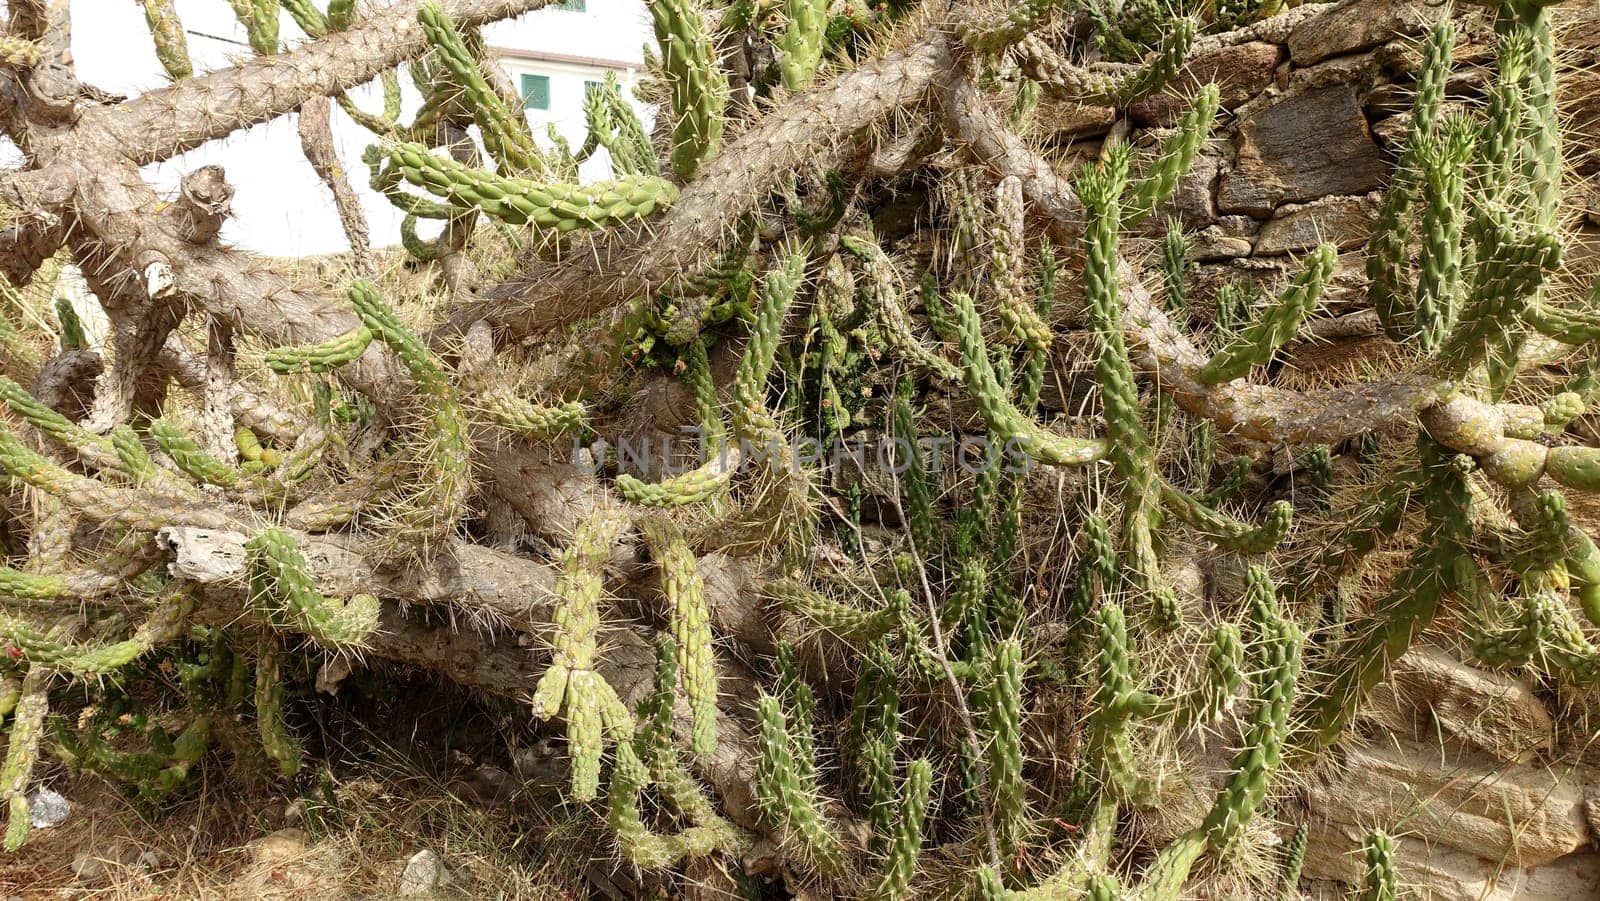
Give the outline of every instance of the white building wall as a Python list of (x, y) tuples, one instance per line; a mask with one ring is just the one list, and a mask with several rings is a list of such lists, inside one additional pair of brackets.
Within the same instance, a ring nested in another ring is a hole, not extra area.
[[(205, 164), (222, 164), (235, 188), (234, 217), (224, 226), (223, 239), (247, 249), (278, 256), (314, 255), (345, 250), (347, 245), (327, 192), (303, 158), (293, 115), (234, 135), (144, 170), (157, 190), (172, 190), (183, 173)], [(654, 38), (642, 0), (587, 0), (583, 13), (547, 8), (485, 28), (485, 39), (493, 47), (593, 58), (642, 65), (642, 46)], [(128, 0), (71, 0), (74, 14), (73, 49), (80, 78), (109, 91), (134, 94), (164, 85), (167, 80), (156, 58), (139, 4)], [(175, 0), (198, 72), (219, 68), (253, 55), (243, 43), (245, 36), (227, 4), (216, 0)], [(367, 169), (360, 154), (375, 138), (334, 107), (334, 139), (350, 180), (359, 192), (376, 246), (396, 244), (401, 215), (386, 199), (367, 188)], [(529, 62), (530, 67), (552, 66), (552, 107), (555, 124), (575, 147), (582, 143), (582, 80), (603, 80), (605, 67)], [(374, 85), (351, 93), (369, 112), (381, 108), (381, 96)], [(421, 99), (404, 77), (403, 119), (409, 120)], [(580, 171), (587, 178), (604, 177), (609, 168), (603, 154)], [(281, 33), (288, 44), (304, 37), (285, 13)], [(575, 90), (557, 87), (555, 76), (578, 81)], [(534, 130), (542, 138), (543, 120)]]

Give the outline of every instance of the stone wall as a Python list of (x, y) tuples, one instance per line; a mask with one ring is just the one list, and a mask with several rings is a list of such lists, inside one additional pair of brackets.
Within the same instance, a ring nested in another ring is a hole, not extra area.
[[(1155, 148), (1185, 108), (1182, 96), (1195, 85), (1216, 79), (1222, 88), (1223, 124), (1166, 211), (1196, 235), (1196, 283), (1189, 300), (1194, 319), (1207, 319), (1216, 288), (1229, 281), (1279, 282), (1295, 269), (1295, 256), (1329, 240), (1345, 253), (1311, 332), (1327, 340), (1290, 346), (1286, 366), (1308, 381), (1346, 379), (1340, 368), (1387, 346), (1366, 303), (1361, 253), (1409, 120), (1416, 36), (1442, 8), (1411, 0), (1351, 0), (1294, 10), (1259, 40), (1206, 50), (1193, 59), (1182, 84), (1133, 106), (1126, 122), (1109, 109), (1046, 101), (1038, 112), (1037, 135), (1068, 152), (1093, 155), (1108, 136), (1125, 137), (1140, 148)], [(1284, 819), (1305, 818), (1311, 837), (1302, 887), (1314, 897), (1340, 897), (1361, 872), (1360, 842), (1367, 829), (1382, 826), (1400, 838), (1401, 880), (1421, 897), (1561, 899), (1600, 898), (1600, 758), (1585, 755), (1592, 739), (1571, 709), (1556, 716), (1554, 693), (1507, 676), (1475, 669), (1444, 648), (1414, 648), (1375, 700), (1363, 737), (1348, 742), (1339, 761), (1284, 801)], [(1583, 186), (1570, 204), (1571, 255), (1592, 260), (1600, 247), (1600, 213), (1593, 188), (1600, 152), (1600, 4), (1584, 3), (1562, 13), (1562, 104), (1568, 120), (1567, 155)], [(1465, 18), (1456, 74), (1447, 87), (1447, 106), (1479, 104), (1490, 78), (1490, 36), (1485, 22)], [(1165, 215), (1149, 223), (1151, 254)]]

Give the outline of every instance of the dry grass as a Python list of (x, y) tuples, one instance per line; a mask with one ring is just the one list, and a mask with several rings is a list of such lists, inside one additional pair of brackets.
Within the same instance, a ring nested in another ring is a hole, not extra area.
[[(252, 789), (207, 783), (195, 797), (151, 817), (130, 806), (108, 784), (92, 776), (63, 777), (52, 784), (74, 804), (71, 818), (60, 827), (37, 831), (21, 853), (0, 857), (0, 895), (30, 899), (347, 899), (396, 897), (407, 858), (429, 848), (443, 859), (451, 879), (441, 897), (524, 899), (589, 898), (586, 874), (592, 855), (609, 856), (592, 831), (593, 818), (584, 812), (524, 803), (492, 805), (469, 798), (471, 785), (460, 781), (447, 783), (399, 767), (373, 766), (374, 777), (313, 786), (299, 799), (265, 786)], [(549, 819), (530, 824), (527, 810), (538, 810)]]

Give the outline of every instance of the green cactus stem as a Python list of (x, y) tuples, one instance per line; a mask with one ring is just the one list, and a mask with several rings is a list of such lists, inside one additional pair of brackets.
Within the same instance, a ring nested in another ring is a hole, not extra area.
[(675, 174), (683, 181), (691, 180), (703, 164), (716, 155), (720, 147), (729, 95), (728, 81), (718, 62), (716, 45), (705, 29), (705, 11), (696, 0), (650, 0), (648, 5), (661, 55), (661, 61), (671, 93), (672, 124), (670, 158)]
[(671, 613), (671, 628), (679, 671), (680, 683), (688, 700), (693, 720), (691, 746), (694, 754), (707, 759), (715, 752), (718, 683), (709, 610), (706, 606), (705, 587), (692, 553), (681, 531), (664, 519), (654, 518), (645, 521), (643, 531), (661, 570), (663, 587)]
[[(1146, 219), (1172, 197), (1180, 180), (1190, 169), (1200, 149), (1210, 135), (1220, 103), (1220, 90), (1216, 84), (1209, 84), (1202, 87), (1190, 101), (1190, 108), (1177, 123), (1177, 131), (1164, 143), (1159, 154), (1143, 177), (1133, 185), (1123, 211), (1122, 228), (1129, 228)], [(1164, 247), (1164, 254), (1174, 252)]]
[(8, 805), (8, 820), (3, 839), (4, 851), (15, 852), (26, 842), (30, 831), (30, 807), (26, 793), (38, 755), (49, 705), (47, 672), (43, 669), (30, 671), (23, 679), (20, 697), (13, 711), (4, 764), (0, 768), (0, 798)]
[[(589, 184), (542, 182), (499, 175), (435, 155), (418, 143), (400, 143), (391, 148), (388, 155), (394, 171), (414, 185), (462, 209), (476, 209), (493, 218), (514, 225), (528, 224), (561, 233), (582, 229), (602, 229), (648, 215), (677, 201), (678, 189), (655, 176), (625, 175), (612, 181)], [(417, 215), (426, 215), (426, 211), (412, 210)]]
[(1306, 260), (1302, 270), (1275, 303), (1219, 349), (1197, 373), (1197, 378), (1205, 384), (1214, 385), (1240, 378), (1255, 367), (1265, 364), (1283, 343), (1292, 338), (1305, 318), (1316, 306), (1324, 289), (1332, 275), (1337, 256), (1336, 248), (1331, 244), (1321, 244)]
[(814, 778), (806, 778), (807, 772), (815, 763), (801, 764), (796, 758), (795, 744), (785, 715), (776, 697), (764, 695), (758, 700), (757, 719), (759, 728), (757, 737), (756, 794), (764, 817), (773, 825), (788, 832), (820, 872), (832, 874), (842, 873), (846, 867), (844, 845), (835, 828), (823, 814)]
[(1051, 465), (1076, 466), (1092, 462), (1106, 456), (1107, 442), (1097, 439), (1070, 438), (1048, 431), (1026, 416), (1007, 400), (1007, 393), (995, 376), (982, 335), (982, 325), (971, 298), (964, 294), (955, 294), (950, 307), (960, 336), (966, 387), (973, 396), (994, 437), (1004, 440), (1028, 457)]
[(1364, 882), (1355, 897), (1361, 901), (1395, 901), (1399, 897), (1397, 876), (1394, 859), (1395, 843), (1385, 831), (1374, 830), (1366, 836), (1363, 844), (1365, 859)]
[(303, 632), (324, 646), (336, 649), (360, 647), (377, 626), (380, 607), (378, 600), (370, 595), (356, 595), (344, 601), (326, 597), (316, 589), (304, 557), (292, 535), (285, 530), (274, 528), (264, 531), (245, 544), (253, 600), (261, 604), (286, 627)]
[(255, 705), (257, 728), (263, 749), (276, 764), (284, 777), (292, 777), (298, 773), (302, 764), (302, 751), (298, 741), (290, 733), (284, 719), (283, 707), (284, 687), (280, 664), (280, 652), (275, 639), (263, 638), (257, 645), (255, 676)]
[(426, 0), (418, 9), (417, 17), (434, 49), (434, 57), (443, 63), (465, 95), (466, 104), (477, 123), (486, 148), (491, 156), (512, 174), (547, 175), (550, 167), (542, 152), (537, 147), (522, 111), (511, 107), (489, 83), (481, 67), (483, 63), (472, 52), (447, 15), (435, 0)]
[(287, 347), (274, 348), (266, 353), (264, 361), (269, 368), (280, 374), (290, 374), (305, 371), (316, 373), (324, 373), (353, 362), (363, 354), (374, 337), (371, 330), (364, 326), (325, 342)]
[(911, 879), (915, 872), (923, 838), (923, 827), (932, 788), (932, 765), (927, 759), (920, 759), (908, 765), (906, 777), (900, 791), (901, 797), (888, 859), (881, 879), (872, 896), (877, 898), (896, 899), (907, 897)]

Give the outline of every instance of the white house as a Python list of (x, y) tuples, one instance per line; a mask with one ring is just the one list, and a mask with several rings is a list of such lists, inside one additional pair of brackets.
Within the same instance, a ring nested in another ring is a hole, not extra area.
[[(565, 0), (543, 9), (484, 28), (486, 42), (497, 51), (523, 98), (536, 137), (542, 141), (548, 122), (577, 148), (585, 136), (582, 109), (586, 84), (603, 82), (607, 71), (615, 72), (649, 128), (650, 113), (633, 99), (631, 86), (641, 75), (644, 44), (655, 41), (643, 0)], [(146, 169), (146, 175), (160, 189), (172, 188), (184, 173), (203, 164), (222, 164), (235, 187), (234, 216), (224, 228), (223, 239), (254, 251), (281, 256), (323, 254), (348, 247), (326, 191), (302, 156), (292, 115), (246, 131)], [(81, 78), (104, 89), (132, 94), (161, 86), (167, 80), (155, 56), (139, 4), (125, 0), (72, 0), (74, 55)], [(243, 30), (226, 4), (211, 0), (175, 0), (198, 72), (214, 69), (250, 55)], [(401, 215), (386, 199), (368, 189), (361, 153), (375, 138), (334, 108), (333, 133), (349, 177), (361, 195), (375, 246), (396, 243)], [(585, 179), (606, 178), (610, 167), (602, 152), (579, 170)], [(375, 87), (368, 87), (351, 93), (363, 108), (376, 111), (382, 104)], [(421, 99), (404, 77), (403, 118), (410, 118)], [(285, 13), (280, 29), (285, 41), (295, 42), (303, 37)]]
[[(603, 83), (608, 73), (615, 73), (626, 97), (649, 126), (652, 112), (634, 99), (632, 88), (643, 72), (643, 45), (654, 38), (641, 0), (564, 0), (512, 22), (495, 24), (485, 30), (485, 36), (523, 98), (524, 108), (536, 136), (542, 139), (549, 124), (576, 147), (582, 143), (586, 133), (583, 110), (586, 93)], [(603, 159), (597, 167), (583, 169), (585, 177), (606, 177), (610, 168)]]

